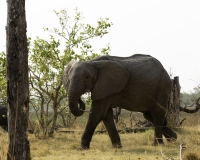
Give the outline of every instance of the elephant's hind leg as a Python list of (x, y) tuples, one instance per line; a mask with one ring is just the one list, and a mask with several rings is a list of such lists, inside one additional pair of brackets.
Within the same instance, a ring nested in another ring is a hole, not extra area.
[(168, 127), (167, 126), (167, 121), (165, 118), (163, 130), (163, 135), (164, 135), (168, 142), (175, 141), (177, 138), (177, 134), (174, 132)]
[(163, 133), (162, 133), (164, 125), (164, 121), (166, 113), (164, 109), (165, 108), (157, 107), (159, 106), (155, 107), (150, 111), (153, 118), (153, 121), (155, 130), (155, 134), (153, 145), (164, 144), (162, 136)]
[(162, 134), (162, 130), (161, 127), (163, 124), (161, 123), (162, 121), (163, 120), (159, 121), (159, 119), (163, 116), (159, 115), (159, 117), (157, 116), (154, 118), (151, 113), (152, 112), (143, 112), (143, 114), (144, 118), (153, 123), (155, 128), (155, 132), (153, 144), (152, 145), (156, 146), (159, 142), (159, 144), (163, 144)]
[(109, 108), (105, 117), (103, 120), (103, 122), (107, 130), (112, 143), (112, 146), (115, 148), (120, 148), (122, 147), (119, 135), (116, 128), (113, 118), (113, 112), (112, 108)]
[[(177, 134), (174, 132), (168, 127), (167, 126), (167, 121), (165, 118), (163, 125), (162, 133), (167, 140), (169, 142), (173, 141), (177, 139)], [(145, 119), (149, 120), (150, 122), (154, 123), (153, 118), (150, 112), (144, 112), (143, 114)]]

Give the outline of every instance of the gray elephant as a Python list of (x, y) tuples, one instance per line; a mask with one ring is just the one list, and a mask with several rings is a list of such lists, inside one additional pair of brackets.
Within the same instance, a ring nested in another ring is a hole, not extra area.
[(155, 127), (155, 133), (153, 145), (163, 144), (162, 134), (170, 141), (177, 138), (177, 135), (171, 129), (167, 127), (167, 122), (166, 117), (169, 99), (172, 86), (171, 80), (168, 74), (159, 61), (153, 57), (146, 55), (137, 54), (129, 57), (101, 56), (88, 61), (81, 62), (71, 61), (66, 67), (63, 74), (63, 83), (65, 88), (68, 93), (68, 101), (70, 110), (74, 116), (80, 116), (84, 113), (85, 105), (80, 96), (86, 92), (91, 92), (92, 105), (85, 129), (81, 139), (81, 145), (79, 149), (88, 149), (94, 132), (98, 124), (99, 124), (102, 120), (107, 130), (113, 147), (120, 148), (122, 147), (119, 135), (113, 120), (113, 112), (111, 108), (120, 107), (130, 111), (142, 112), (145, 118), (153, 123)]

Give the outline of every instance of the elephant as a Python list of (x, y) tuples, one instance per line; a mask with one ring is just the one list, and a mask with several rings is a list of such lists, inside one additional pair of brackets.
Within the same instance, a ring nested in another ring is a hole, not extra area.
[(7, 114), (7, 107), (2, 105), (0, 105), (0, 126), (6, 131), (8, 131), (8, 127)]
[(123, 147), (113, 119), (113, 108), (119, 107), (130, 111), (134, 111), (143, 113), (144, 118), (148, 120), (154, 124), (154, 136), (153, 145), (163, 144), (162, 134), (169, 141), (177, 139), (177, 134), (172, 131), (167, 125), (167, 121), (166, 117), (168, 109), (168, 104), (172, 85), (171, 80), (167, 72), (159, 61), (155, 58), (149, 55), (139, 54), (135, 54), (129, 57), (121, 57), (105, 55), (97, 57), (91, 60), (85, 61), (70, 61), (65, 68), (63, 74), (62, 81), (65, 89), (68, 94), (68, 102), (71, 113), (75, 116), (80, 116), (84, 113), (85, 105), (80, 96), (87, 92), (91, 92), (92, 103), (85, 129), (81, 138), (81, 143), (78, 149), (79, 150), (89, 149), (91, 140), (97, 126), (102, 120), (107, 130), (113, 147), (118, 148)]

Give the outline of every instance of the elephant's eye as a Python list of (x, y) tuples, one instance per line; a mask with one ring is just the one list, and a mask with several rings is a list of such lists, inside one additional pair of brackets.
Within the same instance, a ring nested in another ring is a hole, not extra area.
[(86, 79), (89, 79), (89, 76), (86, 76)]

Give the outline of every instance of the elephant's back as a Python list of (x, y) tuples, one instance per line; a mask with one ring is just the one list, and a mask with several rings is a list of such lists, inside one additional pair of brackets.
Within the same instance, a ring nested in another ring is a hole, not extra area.
[(164, 68), (162, 64), (155, 58), (149, 55), (141, 54), (135, 54), (129, 57), (125, 57), (109, 56), (101, 56), (94, 59), (92, 60), (109, 60), (114, 61), (122, 65), (129, 73), (131, 77), (130, 76), (130, 81), (133, 78), (139, 81), (143, 81), (144, 83), (148, 83), (148, 84), (152, 82), (156, 82), (163, 78), (165, 78), (168, 83), (170, 83), (170, 78), (167, 72)]
[(133, 87), (136, 88), (141, 87), (143, 90), (142, 86), (145, 86), (149, 88), (154, 89), (160, 85), (162, 84), (167, 86), (170, 87), (171, 83), (170, 77), (169, 76), (167, 72), (164, 68), (160, 61), (159, 61), (155, 58), (149, 55), (139, 54), (135, 54), (129, 57), (106, 56), (101, 56), (94, 59), (97, 60), (109, 60), (114, 61), (120, 64), (129, 72), (130, 76), (128, 83), (128, 85)]
[[(164, 68), (162, 64), (155, 58), (149, 55), (136, 54), (129, 57), (106, 56), (101, 56), (94, 59), (95, 60), (109, 60), (114, 61), (122, 65), (129, 73), (129, 77), (128, 81), (126, 85), (121, 92), (115, 94), (112, 103), (112, 107), (116, 107), (119, 106), (128, 110), (143, 112), (144, 111), (149, 111), (151, 107), (155, 107), (157, 103), (166, 107), (166, 101), (169, 97), (171, 90), (172, 85), (171, 80), (167, 72)], [(163, 102), (163, 98), (165, 99)]]
[(156, 59), (150, 56), (139, 56), (135, 58), (134, 58), (127, 62), (126, 61), (122, 62), (122, 64), (128, 71), (130, 75), (129, 83), (131, 83), (131, 86), (136, 86), (135, 84), (143, 89), (142, 86), (144, 86), (152, 90), (153, 90), (161, 85), (163, 85), (162, 87), (165, 88), (164, 85), (166, 86), (167, 85), (168, 87), (171, 83), (170, 77), (169, 76), (167, 72), (164, 68), (162, 64)]
[(162, 64), (155, 58), (149, 55), (145, 55), (138, 54), (131, 56), (124, 59), (118, 60), (116, 61), (126, 68), (129, 73), (136, 78), (143, 78), (148, 80), (152, 79), (157, 80), (157, 78), (164, 76), (169, 79), (169, 76), (167, 72), (164, 68)]
[(158, 60), (150, 56), (143, 56), (137, 55), (135, 56), (134, 56), (129, 59), (123, 60), (119, 62), (122, 65), (128, 70), (130, 76), (126, 86), (122, 91), (119, 96), (122, 96), (125, 101), (127, 102), (131, 102), (136, 107), (130, 107), (136, 109), (136, 111), (144, 111), (150, 107), (151, 106), (155, 106), (155, 102), (158, 101), (159, 97), (162, 96), (167, 98), (169, 96), (171, 89), (171, 81), (169, 76), (167, 72), (162, 65)]

